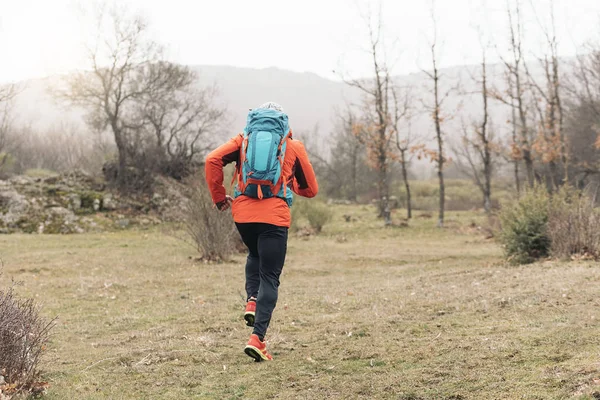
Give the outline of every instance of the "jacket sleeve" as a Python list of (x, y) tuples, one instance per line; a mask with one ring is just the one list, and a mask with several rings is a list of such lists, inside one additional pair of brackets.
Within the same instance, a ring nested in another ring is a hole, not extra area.
[(292, 190), (297, 194), (304, 197), (311, 198), (315, 197), (318, 192), (318, 185), (315, 173), (312, 165), (309, 160), (308, 155), (304, 146), (301, 142), (294, 140), (294, 148), (296, 155), (296, 159), (294, 167), (294, 173), (292, 186)]
[(239, 162), (239, 157), (240, 149), (243, 139), (241, 135), (238, 135), (213, 151), (206, 157), (205, 166), (205, 177), (212, 199), (215, 204), (222, 202), (226, 199), (226, 190), (223, 184), (224, 176), (223, 167), (232, 162)]

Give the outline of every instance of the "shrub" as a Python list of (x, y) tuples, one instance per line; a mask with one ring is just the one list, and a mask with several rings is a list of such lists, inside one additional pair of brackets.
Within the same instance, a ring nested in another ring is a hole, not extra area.
[(206, 261), (227, 261), (234, 252), (240, 248), (241, 240), (234, 223), (230, 212), (221, 212), (214, 207), (211, 196), (203, 176), (199, 176), (198, 178), (188, 181), (189, 185), (186, 195), (186, 200), (181, 218), (188, 237)]
[(600, 256), (600, 214), (594, 208), (593, 200), (573, 190), (563, 189), (552, 199), (548, 225), (548, 233), (551, 240), (551, 253), (554, 257), (563, 258), (580, 257), (598, 260)]
[(15, 293), (12, 285), (7, 289), (0, 288), (0, 377), (5, 381), (4, 385), (0, 384), (0, 398), (3, 398), (3, 391), (6, 396), (21, 393), (39, 394), (45, 390), (45, 384), (37, 381), (39, 377), (39, 360), (49, 338), (49, 333), (55, 321), (48, 322), (40, 316), (39, 309), (31, 299), (27, 300), (19, 299)]
[(307, 202), (304, 206), (302, 211), (304, 215), (308, 221), (311, 227), (316, 233), (320, 233), (325, 225), (331, 221), (332, 217), (332, 212), (325, 204), (313, 202)]
[(526, 264), (549, 255), (551, 241), (548, 232), (548, 226), (550, 199), (544, 187), (538, 186), (525, 193), (523, 197), (511, 204), (505, 204), (500, 212), (501, 228), (500, 239), (505, 248), (505, 252), (509, 261), (520, 264)]
[(290, 211), (291, 211), (291, 221), (290, 232), (297, 232), (300, 228), (300, 220), (302, 219), (304, 212), (304, 202), (299, 199), (295, 199)]

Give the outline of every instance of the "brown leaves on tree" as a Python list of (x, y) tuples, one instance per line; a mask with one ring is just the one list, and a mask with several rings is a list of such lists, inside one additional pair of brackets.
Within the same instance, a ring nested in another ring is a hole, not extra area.
[[(433, 163), (438, 161), (439, 156), (439, 152), (436, 150), (428, 148), (425, 144), (419, 144), (411, 147), (410, 150), (411, 154), (415, 155), (419, 161), (424, 159), (428, 160)], [(444, 156), (442, 161), (445, 163), (450, 162), (453, 160)]]
[(533, 143), (532, 150), (533, 148), (534, 153), (543, 163), (547, 163), (560, 161), (561, 158), (562, 142), (561, 138), (558, 136), (547, 137), (541, 134), (536, 137)]
[(369, 166), (375, 170), (379, 171), (386, 166), (388, 159), (394, 159), (395, 155), (391, 148), (390, 143), (392, 142), (395, 132), (387, 127), (383, 127), (375, 123), (370, 124), (364, 123), (355, 123), (352, 128), (352, 133), (358, 138), (359, 142), (366, 145)]

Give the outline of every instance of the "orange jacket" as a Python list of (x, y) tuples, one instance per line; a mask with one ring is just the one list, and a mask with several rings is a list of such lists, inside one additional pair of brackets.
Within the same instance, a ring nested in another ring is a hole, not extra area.
[[(290, 210), (285, 200), (276, 197), (263, 199), (257, 199), (242, 195), (235, 199), (232, 206), (232, 213), (235, 223), (266, 223), (278, 226), (287, 227), (291, 226), (291, 215)], [(314, 171), (302, 142), (292, 139), (291, 134), (287, 140), (286, 151), (283, 168), (283, 175), (287, 178), (288, 186), (295, 193), (301, 196), (311, 198), (318, 194), (318, 185)], [(239, 134), (209, 154), (206, 159), (205, 168), (205, 176), (214, 204), (226, 200), (226, 190), (223, 184), (224, 178), (223, 167), (232, 162), (238, 163), (243, 136)]]

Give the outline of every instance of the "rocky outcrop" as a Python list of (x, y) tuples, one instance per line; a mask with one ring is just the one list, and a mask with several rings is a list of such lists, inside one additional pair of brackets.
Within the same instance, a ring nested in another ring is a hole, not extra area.
[(80, 173), (71, 173), (47, 178), (15, 177), (8, 180), (0, 180), (0, 233), (24, 232), (29, 233), (76, 233), (112, 229), (125, 229), (135, 225), (146, 226), (177, 219), (183, 197), (181, 184), (165, 178), (157, 178), (155, 194), (124, 197), (107, 189), (103, 181)]

